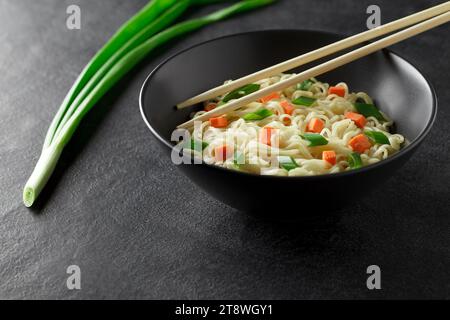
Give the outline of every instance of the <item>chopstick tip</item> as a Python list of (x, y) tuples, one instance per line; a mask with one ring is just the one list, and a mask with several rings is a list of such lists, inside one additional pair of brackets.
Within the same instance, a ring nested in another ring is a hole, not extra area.
[(182, 102), (176, 105), (176, 109), (179, 110), (183, 109), (189, 106), (191, 106), (185, 102)]

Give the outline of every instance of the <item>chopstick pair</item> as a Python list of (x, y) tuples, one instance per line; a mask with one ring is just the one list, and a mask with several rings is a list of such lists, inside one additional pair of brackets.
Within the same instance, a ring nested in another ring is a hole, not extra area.
[(273, 76), (330, 55), (361, 43), (404, 28), (408, 28), (326, 62), (302, 72), (290, 78), (223, 105), (181, 124), (176, 128), (189, 128), (197, 121), (201, 121), (233, 111), (274, 92), (281, 91), (295, 84), (330, 71), (382, 49), (446, 23), (450, 20), (450, 1), (378, 27), (347, 38), (265, 69), (213, 89), (187, 100), (177, 105), (179, 110), (216, 97), (241, 87), (249, 83)]

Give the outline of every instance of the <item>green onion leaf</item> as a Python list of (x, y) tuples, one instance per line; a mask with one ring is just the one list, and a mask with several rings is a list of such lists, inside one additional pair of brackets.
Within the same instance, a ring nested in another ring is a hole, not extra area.
[(309, 147), (310, 147), (326, 145), (328, 144), (327, 138), (326, 140), (322, 135), (313, 133), (306, 133), (303, 135), (301, 135), (302, 138), (308, 141), (309, 141)]
[(317, 99), (306, 97), (300, 97), (292, 101), (293, 103), (297, 105), (301, 105), (309, 107), (313, 105), (316, 101)]
[(298, 167), (297, 163), (296, 162), (292, 157), (288, 156), (278, 156), (278, 160), (280, 167), (288, 171), (289, 171)]
[(203, 151), (209, 144), (206, 142), (200, 141), (193, 139), (188, 140), (183, 146), (184, 149), (189, 149), (197, 151)]
[(381, 121), (385, 121), (385, 119), (376, 106), (372, 104), (360, 103), (356, 102), (358, 103), (353, 104), (358, 112), (366, 117), (370, 117), (370, 116), (374, 117), (378, 120)]
[(375, 131), (364, 131), (365, 135), (367, 136), (373, 141), (378, 144), (390, 144), (390, 142), (386, 135), (381, 132)]
[(360, 154), (356, 152), (352, 152), (348, 157), (348, 160), (347, 160), (351, 169), (356, 169), (362, 167), (363, 164), (362, 161)]
[(250, 94), (259, 90), (261, 86), (258, 84), (249, 84), (245, 86), (237, 89), (227, 94), (222, 100), (225, 104), (231, 100), (238, 99)]
[(262, 120), (268, 117), (273, 115), (273, 113), (269, 110), (265, 108), (262, 108), (255, 112), (251, 113), (249, 113), (243, 116), (243, 119), (247, 121), (255, 121)]
[(297, 85), (297, 90), (308, 91), (310, 88), (314, 83), (312, 80), (308, 79), (309, 80), (306, 80), (298, 84)]

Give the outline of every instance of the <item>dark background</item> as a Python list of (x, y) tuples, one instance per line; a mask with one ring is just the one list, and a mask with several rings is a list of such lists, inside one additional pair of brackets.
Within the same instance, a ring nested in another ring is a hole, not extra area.
[[(22, 203), (22, 189), (38, 158), (46, 130), (59, 105), (81, 69), (117, 28), (147, 2), (143, 0), (71, 0), (0, 0), (0, 298), (80, 298), (221, 299), (386, 298), (450, 298), (450, 292), (450, 169), (448, 124), (450, 120), (448, 81), (450, 51), (448, 26), (444, 26), (395, 46), (393, 50), (410, 60), (431, 80), (437, 91), (440, 107), (435, 127), (413, 159), (379, 190), (344, 211), (340, 220), (328, 219), (310, 224), (284, 225), (256, 220), (214, 200), (179, 173), (162, 152), (142, 120), (138, 108), (139, 90), (148, 73), (161, 61), (179, 50), (208, 39), (243, 31), (279, 28), (306, 28), (352, 34), (366, 29), (366, 7), (372, 3), (381, 6), (383, 23), (417, 11), (442, 1), (332, 1), (280, 0), (276, 5), (218, 23), (175, 41), (147, 59), (98, 104), (85, 120), (62, 158), (56, 173), (34, 209), (26, 209)], [(79, 4), (82, 12), (82, 28), (78, 32), (66, 29), (66, 9), (69, 4)], [(382, 291), (369, 291), (366, 287), (366, 267), (378, 264), (382, 271)], [(71, 291), (66, 288), (66, 268), (73, 263), (81, 267), (83, 289)], [(214, 9), (210, 7), (190, 11), (189, 16), (199, 15)], [(296, 210), (302, 210), (300, 199)]]

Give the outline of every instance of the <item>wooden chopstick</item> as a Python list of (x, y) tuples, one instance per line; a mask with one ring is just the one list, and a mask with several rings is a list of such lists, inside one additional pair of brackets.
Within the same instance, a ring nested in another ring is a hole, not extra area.
[(236, 80), (224, 85), (214, 88), (187, 100), (177, 105), (178, 110), (219, 96), (253, 82), (276, 75), (338, 52), (376, 38), (423, 21), (446, 12), (450, 10), (450, 1), (441, 4), (381, 26), (377, 28), (366, 31), (339, 41), (302, 55)]
[(216, 108), (211, 111), (190, 120), (178, 126), (177, 128), (188, 128), (193, 125), (195, 121), (201, 121), (233, 111), (249, 103), (257, 100), (271, 93), (283, 90), (300, 82), (330, 71), (365, 56), (426, 31), (446, 23), (450, 20), (450, 11), (421, 23), (367, 45), (324, 63), (300, 73), (286, 80), (282, 81), (239, 99), (224, 105)]

